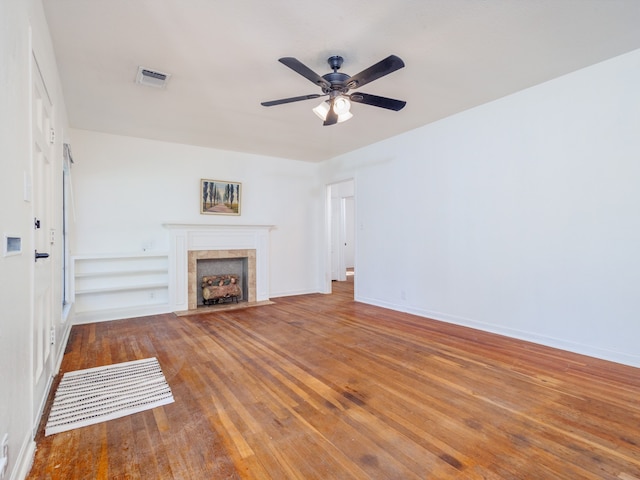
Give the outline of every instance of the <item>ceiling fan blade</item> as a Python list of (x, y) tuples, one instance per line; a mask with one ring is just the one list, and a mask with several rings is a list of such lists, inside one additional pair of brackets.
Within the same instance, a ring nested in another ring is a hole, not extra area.
[(309, 80), (313, 83), (320, 86), (329, 88), (331, 86), (329, 82), (313, 71), (298, 60), (292, 57), (283, 57), (278, 60), (283, 64)]
[(305, 95), (270, 101), (262, 102), (261, 101), (261, 105), (268, 107), (269, 106), (273, 106), (300, 101), (318, 98), (326, 95), (316, 94)]
[(327, 114), (326, 118), (323, 124), (323, 126), (328, 126), (336, 124), (338, 121), (338, 115), (335, 111), (334, 108), (335, 98), (332, 98), (330, 102), (329, 110)]
[(387, 109), (397, 111), (401, 110), (406, 105), (406, 101), (398, 100), (359, 92), (349, 95), (349, 97), (352, 102), (370, 105)]
[(404, 62), (398, 57), (394, 55), (390, 55), (390, 56), (355, 75), (351, 76), (347, 83), (348, 88), (353, 89), (358, 88), (377, 79), (389, 74), (405, 66)]

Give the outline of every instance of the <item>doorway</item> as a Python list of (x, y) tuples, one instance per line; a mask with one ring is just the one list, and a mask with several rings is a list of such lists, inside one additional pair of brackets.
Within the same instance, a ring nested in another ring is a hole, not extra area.
[(355, 237), (355, 190), (354, 179), (328, 185), (327, 190), (327, 210), (328, 250), (327, 254), (328, 258), (326, 277), (328, 281), (326, 291), (331, 292), (331, 282), (338, 281), (355, 281), (356, 264)]

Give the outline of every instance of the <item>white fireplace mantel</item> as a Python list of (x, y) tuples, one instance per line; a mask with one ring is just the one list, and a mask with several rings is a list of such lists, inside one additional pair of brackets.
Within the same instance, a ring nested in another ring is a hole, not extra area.
[(269, 300), (269, 232), (274, 225), (223, 225), (166, 223), (162, 225), (170, 231), (169, 272), (169, 298), (170, 306), (173, 311), (184, 311), (188, 309), (188, 252), (203, 250), (225, 250), (256, 249), (256, 301), (264, 301)]

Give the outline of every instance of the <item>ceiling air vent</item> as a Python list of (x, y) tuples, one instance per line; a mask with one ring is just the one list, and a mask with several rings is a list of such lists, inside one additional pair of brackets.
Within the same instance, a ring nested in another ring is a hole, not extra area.
[(166, 73), (160, 72), (145, 68), (140, 66), (137, 73), (136, 79), (136, 83), (143, 85), (159, 88), (165, 88), (171, 75)]

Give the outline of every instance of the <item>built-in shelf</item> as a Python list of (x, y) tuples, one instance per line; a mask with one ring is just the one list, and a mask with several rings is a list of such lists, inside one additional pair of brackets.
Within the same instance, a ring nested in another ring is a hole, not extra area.
[(85, 318), (92, 321), (127, 317), (127, 312), (135, 316), (146, 310), (153, 313), (169, 309), (169, 281), (168, 277), (169, 267), (168, 254), (161, 252), (143, 252), (130, 254), (114, 254), (78, 255), (73, 258), (73, 267), (75, 311), (80, 324)]
[[(74, 278), (84, 278), (99, 277), (118, 276), (124, 273), (121, 271), (105, 271), (103, 272), (92, 272), (76, 273)], [(156, 269), (142, 269), (135, 272), (138, 274), (167, 274), (167, 268), (158, 268)], [(79, 293), (77, 290), (75, 294)]]
[(166, 288), (168, 283), (163, 282), (161, 283), (151, 283), (131, 285), (126, 285), (106, 287), (102, 287), (83, 290), (76, 290), (75, 293), (77, 295), (83, 295), (100, 293), (119, 292), (139, 290), (146, 290), (153, 289)]

